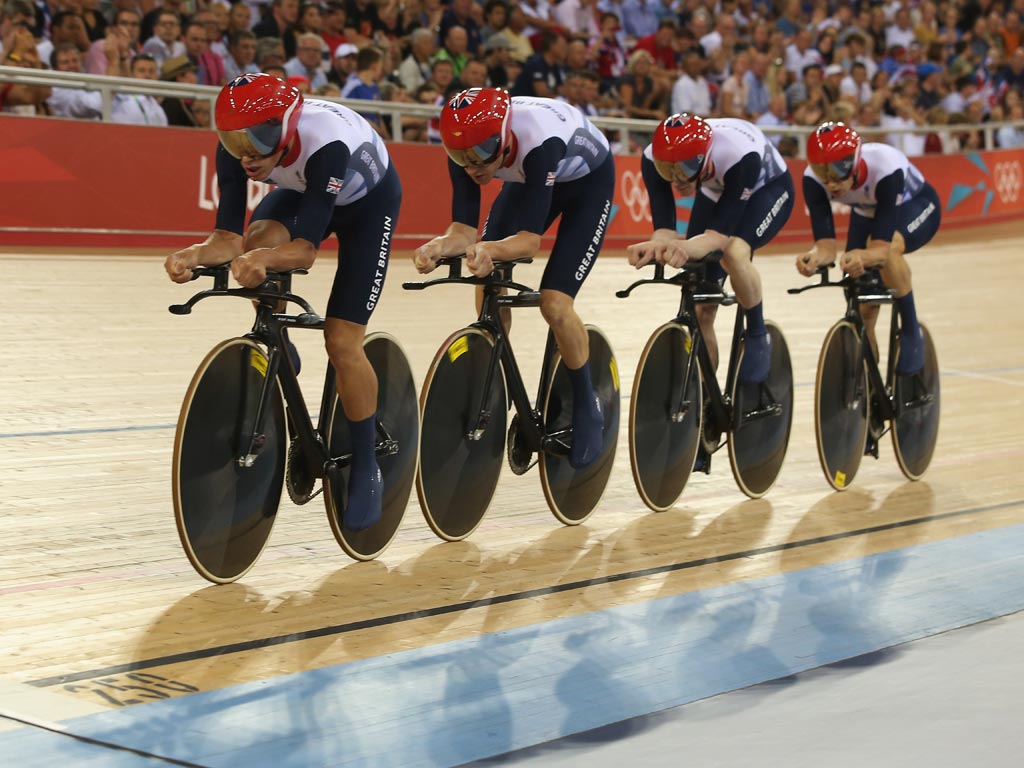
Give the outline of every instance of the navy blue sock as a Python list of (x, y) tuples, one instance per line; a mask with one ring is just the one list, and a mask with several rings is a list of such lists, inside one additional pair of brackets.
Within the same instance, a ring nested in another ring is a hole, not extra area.
[(376, 439), (375, 415), (357, 422), (349, 422), (352, 441), (353, 456), (349, 476), (348, 503), (344, 516), (344, 525), (351, 530), (357, 531), (366, 529), (380, 521), (382, 510), (382, 495), (381, 474), (377, 464), (374, 451)]
[(901, 319), (900, 340), (900, 351), (897, 366), (897, 372), (906, 375), (912, 374), (921, 369), (924, 363), (924, 352), (920, 327), (916, 315), (916, 311), (912, 291), (904, 296), (894, 300)]
[(745, 310), (746, 330), (747, 334), (754, 336), (764, 335), (766, 331), (763, 315), (763, 302), (760, 302), (754, 306)]
[(367, 462), (373, 460), (376, 440), (375, 414), (365, 419), (357, 422), (349, 421), (351, 440), (352, 438), (353, 459), (352, 464), (354, 470), (357, 465), (365, 466)]
[(589, 369), (589, 364), (585, 363), (581, 368), (575, 369), (567, 369), (568, 374), (573, 392), (574, 409), (579, 404), (586, 403), (593, 390)]
[(600, 453), (603, 446), (603, 415), (593, 389), (589, 371), (589, 365), (585, 363), (580, 369), (567, 369), (573, 393), (573, 438), (570, 455), (570, 462), (573, 467), (580, 468), (594, 461)]
[(770, 373), (771, 351), (770, 342), (763, 316), (763, 304), (760, 302), (755, 306), (745, 310), (746, 327), (744, 341), (744, 354), (739, 373), (740, 380), (746, 383), (759, 383), (765, 381)]
[(918, 327), (918, 322), (914, 300), (912, 291), (900, 298), (894, 299), (901, 321), (901, 328), (916, 334)]

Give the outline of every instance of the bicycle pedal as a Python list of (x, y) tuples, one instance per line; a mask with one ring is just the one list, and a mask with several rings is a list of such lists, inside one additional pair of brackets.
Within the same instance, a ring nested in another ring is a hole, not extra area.
[(865, 447), (864, 456), (871, 456), (877, 460), (879, 457), (879, 447), (878, 441), (874, 438), (869, 436)]
[(702, 472), (705, 474), (710, 474), (711, 468), (711, 453), (707, 452), (703, 446), (699, 446), (693, 469), (694, 472)]

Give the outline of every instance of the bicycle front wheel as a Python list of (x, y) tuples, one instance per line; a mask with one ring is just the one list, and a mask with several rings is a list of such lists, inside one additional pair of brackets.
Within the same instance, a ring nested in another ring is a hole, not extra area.
[(699, 445), (702, 420), (702, 392), (700, 372), (695, 360), (688, 387), (683, 385), (692, 344), (689, 329), (671, 321), (654, 331), (641, 355), (632, 391), (629, 419), (629, 442), (632, 471), (636, 486), (644, 503), (654, 511), (665, 511), (672, 507), (681, 494), (692, 472)]
[(826, 336), (820, 353), (815, 386), (815, 430), (819, 457), (822, 469), (829, 484), (836, 490), (845, 490), (855, 478), (863, 457), (868, 436), (870, 401), (868, 385), (868, 374), (861, 341), (856, 327), (848, 321), (842, 320), (833, 325)]
[[(275, 522), (284, 480), (287, 434), (284, 403), (278, 382), (267, 380), (268, 359), (263, 349), (250, 339), (236, 338), (221, 342), (207, 355), (196, 372), (184, 398), (178, 422), (173, 453), (173, 503), (178, 532), (187, 557), (199, 574), (213, 583), (229, 583), (243, 576), (261, 555)], [(257, 412), (265, 386), (271, 388), (268, 407), (257, 422)], [(246, 460), (254, 432), (257, 436), (254, 453)]]
[(490, 335), (477, 328), (465, 328), (455, 333), (442, 345), (429, 370), (421, 394), (421, 446), (416, 483), (418, 496), (426, 522), (438, 536), (448, 541), (462, 540), (471, 534), (483, 519), (495, 491), (503, 462), (507, 421), (505, 384), (500, 363), (496, 366), (489, 390), (484, 390), (495, 342)]

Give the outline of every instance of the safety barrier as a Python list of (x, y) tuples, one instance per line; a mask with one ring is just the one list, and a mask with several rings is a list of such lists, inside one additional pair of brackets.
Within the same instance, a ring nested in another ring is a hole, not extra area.
[[(216, 137), (212, 132), (192, 129), (128, 126), (48, 118), (0, 115), (0, 245), (135, 247), (171, 247), (204, 237), (213, 226), (218, 199), (215, 166)], [(996, 150), (953, 155), (931, 155), (913, 159), (943, 201), (943, 228), (972, 225), (1024, 216), (1024, 150)], [(444, 152), (437, 146), (392, 143), (389, 149), (404, 186), (404, 201), (394, 241), (399, 248), (408, 248), (443, 230), (450, 220), (451, 195)], [(642, 238), (651, 232), (650, 214), (637, 156), (616, 157), (618, 177), (607, 243), (615, 248)], [(800, 178), (806, 165), (800, 160), (789, 160), (798, 196), (794, 213), (779, 238), (782, 243), (809, 239), (810, 227), (802, 199)], [(270, 187), (250, 182), (248, 204), (250, 212)], [(484, 188), (484, 211), (501, 186), (496, 181)], [(680, 221), (686, 222), (692, 199), (677, 202)], [(836, 205), (837, 229), (844, 230), (849, 212)]]

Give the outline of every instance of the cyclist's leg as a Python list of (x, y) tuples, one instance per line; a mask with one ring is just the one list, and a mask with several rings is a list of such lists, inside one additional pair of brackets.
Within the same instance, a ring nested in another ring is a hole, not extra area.
[(574, 306), (575, 297), (598, 257), (610, 218), (615, 179), (614, 161), (610, 154), (606, 162), (582, 179), (556, 186), (547, 222), (548, 227), (558, 215), (562, 216), (557, 237), (541, 282), (541, 312), (552, 331), (568, 373), (573, 392), (573, 440), (569, 461), (575, 468), (586, 466), (599, 456), (603, 445), (603, 415), (600, 402), (590, 378), (589, 361), (589, 335)]
[[(699, 305), (696, 310), (698, 322), (701, 330), (701, 334), (713, 365), (717, 371), (719, 357), (719, 350), (714, 325), (719, 305)], [(686, 238), (694, 237), (707, 231), (713, 216), (716, 203), (702, 193), (696, 192), (694, 198), (694, 202), (686, 232)], [(720, 264), (708, 265), (707, 272), (708, 277), (717, 281), (721, 284), (725, 281), (726, 273)]]
[(739, 376), (741, 380), (748, 382), (761, 382), (768, 378), (771, 360), (769, 337), (763, 316), (762, 289), (760, 276), (752, 261), (754, 252), (771, 241), (787, 221), (793, 209), (795, 196), (792, 177), (786, 172), (755, 192), (749, 201), (740, 224), (731, 228), (733, 235), (725, 248), (722, 264), (730, 276), (730, 280), (738, 302), (745, 310), (744, 354)]
[(900, 207), (901, 220), (890, 244), (886, 259), (880, 270), (883, 281), (893, 292), (895, 305), (901, 319), (900, 344), (900, 353), (897, 367), (898, 373), (909, 374), (920, 370), (924, 363), (924, 350), (923, 335), (918, 322), (912, 288), (911, 271), (904, 254), (914, 252), (931, 240), (938, 229), (941, 218), (941, 204), (935, 191), (930, 185), (926, 184), (919, 194)]
[[(863, 249), (868, 246), (870, 231), (873, 220), (852, 211), (846, 245), (846, 251)], [(880, 309), (877, 304), (861, 304), (860, 313), (875, 360), (878, 360), (879, 349), (875, 330)]]
[[(522, 200), (526, 187), (521, 184), (504, 184), (493, 204), (485, 221), (480, 241), (496, 241), (512, 235), (520, 230), (517, 212), (523, 209)], [(498, 311), (506, 334), (510, 333), (512, 318), (511, 308), (503, 307)], [(478, 287), (475, 292), (476, 310), (479, 314), (482, 306), (483, 296), (483, 287)], [(503, 288), (502, 293), (507, 293)]]
[[(293, 236), (287, 222), (295, 222), (297, 209), (302, 196), (300, 192), (278, 188), (267, 194), (256, 208), (249, 226), (244, 236), (243, 250), (247, 252), (257, 248), (274, 248), (291, 242)], [(288, 337), (287, 331), (283, 329), (282, 336), (286, 344), (289, 358), (297, 375), (301, 369), (301, 360), (296, 347)], [(284, 311), (283, 301), (277, 310)]]
[(393, 165), (379, 185), (361, 200), (336, 210), (331, 226), (339, 236), (338, 268), (328, 305), (325, 338), (327, 353), (336, 372), (336, 386), (350, 429), (353, 445), (345, 523), (350, 530), (360, 530), (371, 526), (381, 518), (382, 478), (375, 456), (376, 426), (377, 379), (363, 348), (365, 328), (382, 292), (389, 260), (392, 235), (397, 222), (401, 198), (401, 186)]

